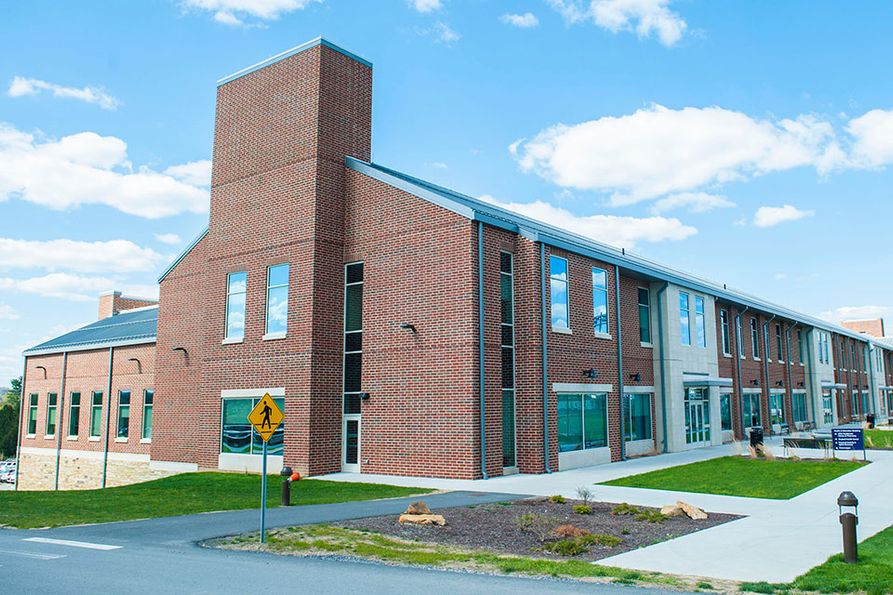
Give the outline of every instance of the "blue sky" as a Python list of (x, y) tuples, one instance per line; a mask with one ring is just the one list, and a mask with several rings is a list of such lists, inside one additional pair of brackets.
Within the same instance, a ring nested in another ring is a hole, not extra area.
[(21, 349), (95, 319), (96, 295), (106, 289), (153, 294), (158, 274), (206, 223), (216, 79), (322, 34), (375, 64), (373, 160), (470, 194), (483, 197), (796, 309), (832, 319), (891, 315), (891, 255), (887, 245), (893, 212), (893, 78), (892, 2), (657, 0), (377, 0), (176, 0), (60, 2), (34, 1), (3, 6), (0, 58), (0, 385), (21, 372)]

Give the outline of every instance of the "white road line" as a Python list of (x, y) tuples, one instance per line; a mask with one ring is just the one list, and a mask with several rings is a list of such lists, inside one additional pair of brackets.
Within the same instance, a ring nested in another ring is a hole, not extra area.
[(87, 549), (102, 550), (112, 550), (121, 549), (121, 546), (109, 545), (78, 541), (46, 538), (35, 537), (31, 538), (22, 539), (25, 541), (48, 544), (60, 545)]
[(57, 559), (67, 557), (66, 555), (54, 554), (42, 554), (18, 551), (8, 550), (0, 550), (0, 554), (8, 554), (21, 556), (29, 558), (45, 560)]

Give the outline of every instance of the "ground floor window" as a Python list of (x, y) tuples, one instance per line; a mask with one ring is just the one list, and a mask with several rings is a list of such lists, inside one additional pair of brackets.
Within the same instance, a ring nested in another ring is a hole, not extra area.
[(122, 390), (123, 391), (119, 391), (119, 397), (117, 417), (117, 438), (129, 438), (130, 412), (130, 406), (131, 392)]
[(707, 444), (711, 441), (710, 430), (709, 393), (707, 388), (686, 388), (684, 404), (685, 414), (686, 444)]
[(624, 404), (625, 441), (652, 440), (652, 395), (647, 393), (625, 394)]
[(773, 393), (769, 395), (770, 415), (770, 426), (782, 425), (785, 423), (784, 404), (785, 394), (781, 393)]
[(28, 434), (32, 436), (36, 434), (37, 426), (38, 402), (38, 394), (33, 393), (29, 395), (29, 406), (28, 429)]
[(807, 407), (807, 396), (805, 392), (801, 392), (792, 394), (792, 409), (794, 422), (806, 422), (809, 418)]
[(146, 389), (144, 392), (143, 413), (142, 430), (142, 439), (147, 440), (151, 439), (152, 430), (154, 395), (154, 390), (150, 389)]
[(46, 436), (51, 436), (55, 435), (56, 429), (57, 405), (57, 393), (48, 393), (47, 398), (47, 412), (45, 432)]
[[(259, 434), (254, 430), (247, 418), (249, 414), (261, 399), (261, 396), (250, 398), (223, 398), (222, 414), (221, 453), (246, 454), (262, 454), (263, 446), (263, 441)], [(275, 455), (283, 455), (284, 422), (276, 430), (268, 442), (268, 454)], [(275, 403), (284, 413), (284, 398), (274, 398)]]
[(101, 432), (101, 423), (102, 405), (103, 393), (100, 391), (93, 391), (91, 397), (90, 435), (90, 437), (99, 437)]
[(559, 451), (564, 452), (607, 447), (607, 397), (606, 393), (588, 394), (563, 394), (558, 394), (558, 431)]
[(70, 395), (69, 418), (69, 428), (68, 435), (74, 437), (79, 434), (80, 400), (81, 397), (80, 392), (72, 392)]
[(851, 408), (851, 417), (854, 418), (858, 417), (859, 413), (859, 399), (857, 391), (852, 391)]
[(825, 390), (822, 394), (823, 421), (826, 426), (834, 423), (833, 415), (833, 403), (830, 390)]
[(721, 393), (720, 398), (721, 426), (722, 431), (732, 431), (732, 416), (731, 405), (732, 395), (729, 393)]
[(867, 414), (872, 412), (872, 408), (870, 402), (869, 395), (870, 393), (866, 391), (861, 392), (862, 404), (862, 408), (861, 410), (863, 415)]
[(745, 428), (762, 427), (760, 404), (760, 393), (744, 393), (742, 400), (742, 417)]
[(888, 390), (886, 393), (886, 399), (887, 411), (888, 415), (893, 415), (893, 391)]
[(514, 390), (510, 389), (502, 389), (502, 441), (503, 467), (512, 467), (516, 466), (515, 432), (515, 397)]

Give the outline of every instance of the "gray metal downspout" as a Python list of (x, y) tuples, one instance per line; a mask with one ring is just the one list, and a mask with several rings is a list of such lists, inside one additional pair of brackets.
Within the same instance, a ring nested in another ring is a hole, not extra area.
[(742, 352), (744, 348), (744, 341), (741, 335), (743, 328), (742, 316), (750, 309), (747, 305), (744, 310), (737, 313), (735, 326), (736, 332), (736, 379), (738, 388), (739, 404), (739, 416), (742, 440), (746, 439), (745, 433), (746, 427), (743, 412), (744, 390), (741, 381), (741, 366)]
[[(784, 331), (786, 350), (786, 366), (788, 374), (788, 385), (787, 389), (790, 394), (791, 411), (793, 417), (793, 397), (794, 393), (793, 378), (793, 372), (791, 352), (790, 341), (792, 330), (798, 326), (796, 323), (795, 325), (789, 328)], [(785, 410), (785, 417), (790, 429), (790, 427), (797, 422), (792, 419), (787, 421), (787, 414)]]
[(546, 473), (553, 473), (549, 461), (549, 429), (548, 406), (548, 358), (546, 310), (546, 291), (545, 268), (545, 245), (540, 243), (541, 287), (541, 301), (542, 365), (543, 403), (544, 459), (544, 468)]
[(867, 345), (867, 355), (868, 361), (865, 362), (869, 372), (869, 402), (871, 406), (871, 412), (875, 414), (875, 407), (874, 396), (875, 392), (874, 387), (875, 383), (874, 372), (874, 364), (872, 356), (872, 350), (870, 341)]
[(113, 365), (114, 357), (114, 347), (109, 347), (109, 365), (107, 389), (107, 405), (105, 431), (105, 440), (103, 456), (103, 461), (102, 482), (101, 487), (105, 489), (107, 481), (107, 467), (109, 450), (109, 436), (112, 398)]
[(14, 482), (14, 489), (18, 492), (18, 481), (20, 465), (21, 447), (22, 437), (24, 432), (22, 426), (24, 418), (24, 407), (26, 391), (25, 380), (26, 380), (27, 364), (27, 356), (24, 356), (22, 379), (20, 386), (19, 423), (17, 435), (16, 468)]
[[(771, 413), (771, 383), (769, 375), (769, 365), (768, 367), (770, 353), (769, 330), (769, 326), (776, 317), (777, 316), (773, 314), (771, 318), (766, 322), (764, 324), (764, 345), (763, 362), (764, 366), (766, 387), (765, 387), (767, 403), (767, 409), (769, 413), (768, 426), (770, 436), (772, 432)], [(766, 424), (763, 424), (764, 430), (766, 429)]]
[[(663, 439), (662, 452), (666, 453), (668, 448), (667, 423), (666, 392), (665, 361), (665, 351), (662, 316), (661, 309), (661, 297), (668, 287), (669, 283), (665, 283), (657, 292), (658, 318), (658, 330), (660, 350), (660, 358), (659, 362), (660, 374), (660, 382), (662, 410), (662, 425)], [(669, 313), (669, 304), (667, 310)]]
[(479, 329), (479, 394), (480, 416), (480, 441), (481, 447), (480, 462), (483, 480), (488, 478), (486, 463), (485, 392), (485, 357), (484, 338), (485, 332), (484, 309), (484, 289), (483, 222), (478, 221), (478, 301)]
[[(811, 337), (806, 340), (807, 350), (809, 382), (811, 395), (810, 396), (812, 416), (812, 421), (817, 429), (819, 426), (816, 414), (816, 396), (820, 396), (816, 394), (816, 387), (815, 383), (816, 377), (815, 370), (813, 370), (812, 345), (812, 339)], [(812, 332), (817, 334), (817, 330), (813, 327)]]
[(620, 403), (620, 442), (621, 446), (620, 450), (621, 460), (626, 460), (625, 437), (625, 413), (624, 376), (623, 359), (621, 321), (620, 308), (620, 283), (619, 281), (620, 271), (619, 267), (615, 267), (615, 307), (616, 317), (617, 341), (618, 379)]
[(55, 470), (54, 490), (58, 491), (59, 487), (59, 478), (61, 451), (61, 442), (62, 438), (64, 414), (66, 373), (67, 371), (67, 352), (63, 352), (62, 374), (60, 391), (58, 403), (56, 428), (57, 438), (57, 442)]

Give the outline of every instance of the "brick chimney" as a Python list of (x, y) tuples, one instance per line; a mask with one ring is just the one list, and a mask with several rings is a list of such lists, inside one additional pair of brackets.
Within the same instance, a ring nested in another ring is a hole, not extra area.
[(120, 291), (111, 291), (100, 294), (99, 298), (98, 319), (101, 320), (116, 315), (124, 311), (150, 306), (157, 305), (159, 301), (146, 298), (123, 296)]

